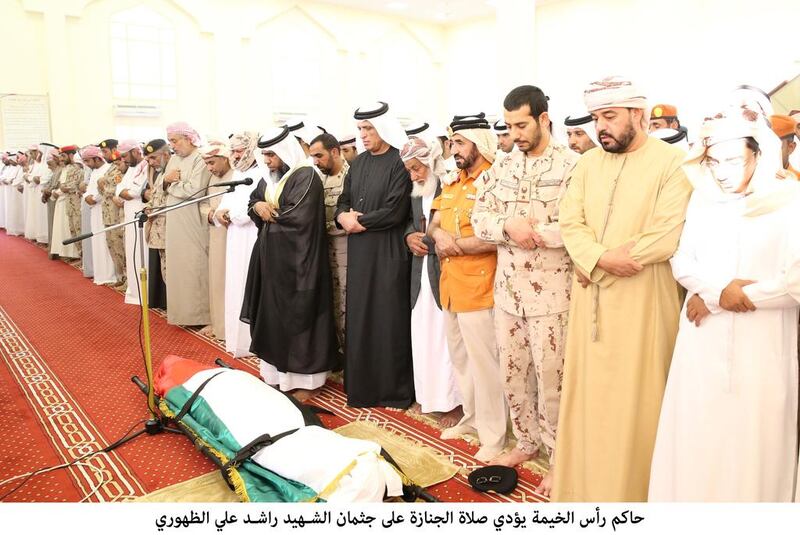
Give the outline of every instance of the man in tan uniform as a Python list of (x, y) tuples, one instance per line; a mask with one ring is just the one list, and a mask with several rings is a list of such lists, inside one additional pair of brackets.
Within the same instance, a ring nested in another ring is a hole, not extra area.
[[(107, 227), (118, 224), (122, 221), (123, 208), (119, 200), (115, 199), (116, 195), (116, 187), (121, 181), (123, 175), (127, 168), (118, 151), (111, 150), (107, 161), (111, 163), (105, 175), (98, 180), (98, 190), (102, 198), (101, 204), (103, 220), (103, 224)], [(126, 283), (126, 269), (124, 235), (124, 228), (118, 228), (105, 233), (108, 247), (118, 278), (117, 286), (125, 288)]]
[(342, 157), (339, 143), (333, 135), (325, 133), (313, 139), (310, 145), (310, 156), (314, 158), (314, 163), (323, 175), (324, 197), (326, 212), (326, 223), (329, 246), (328, 250), (333, 278), (334, 315), (336, 323), (340, 352), (344, 353), (345, 335), (346, 273), (347, 269), (347, 234), (344, 230), (337, 227), (333, 217), (336, 210), (338, 198), (342, 191), (345, 177), (350, 167), (347, 161)]
[[(147, 203), (147, 213), (163, 209), (167, 204), (167, 194), (163, 180), (166, 168), (171, 158), (169, 147), (165, 141), (160, 139), (154, 139), (145, 146), (145, 158), (150, 169), (147, 188), (143, 194), (143, 198)], [(147, 220), (144, 228), (145, 240), (153, 257), (159, 258), (160, 270), (163, 283), (166, 284), (166, 218), (163, 214)]]
[[(565, 192), (569, 175), (579, 156), (551, 137), (547, 98), (539, 88), (527, 85), (518, 87), (509, 93), (505, 100), (505, 122), (519, 150), (511, 152), (482, 176), (472, 217), (477, 236), (498, 246), (498, 262), (494, 288), (494, 321), (505, 394), (517, 443), (512, 450), (495, 458), (491, 463), (512, 467), (536, 457), (543, 447), (553, 467), (572, 271), (571, 262), (561, 240), (558, 225), (558, 203)], [(536, 491), (549, 496), (552, 478), (549, 472)]]
[[(74, 237), (81, 233), (81, 193), (85, 191), (84, 172), (83, 167), (74, 161), (78, 148), (75, 144), (61, 148), (64, 167), (58, 184), (58, 195), (65, 198), (64, 205), (70, 237)], [(82, 257), (82, 242), (74, 243), (78, 251)], [(63, 245), (58, 244), (59, 251)]]

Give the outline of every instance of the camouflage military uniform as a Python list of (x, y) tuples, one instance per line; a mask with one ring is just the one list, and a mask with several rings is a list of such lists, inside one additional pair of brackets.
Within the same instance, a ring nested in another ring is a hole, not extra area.
[(323, 181), (325, 197), (326, 219), (326, 226), (329, 242), (329, 256), (332, 274), (334, 309), (340, 351), (344, 352), (345, 332), (345, 309), (347, 258), (347, 236), (344, 230), (337, 228), (333, 219), (337, 206), (337, 200), (343, 189), (344, 179), (349, 169), (349, 164), (343, 160), (343, 167), (337, 175), (324, 176)]
[[(81, 233), (81, 195), (78, 189), (81, 183), (83, 183), (85, 174), (83, 169), (79, 164), (72, 163), (65, 166), (62, 172), (59, 185), (61, 189), (59, 195), (66, 195), (66, 203), (65, 207), (69, 225), (70, 234), (74, 237)], [(81, 242), (75, 242), (79, 252), (82, 252)]]
[[(502, 370), (505, 376), (505, 392), (519, 449), (531, 455), (543, 445), (553, 461), (561, 387), (572, 270), (571, 262), (561, 240), (558, 225), (558, 203), (565, 192), (569, 176), (579, 156), (552, 140), (540, 157), (529, 157), (521, 150), (510, 153), (487, 172), (478, 187), (478, 196), (472, 218), (476, 234), (482, 239), (498, 244), (498, 258), (494, 289), (496, 335)], [(536, 219), (535, 230), (544, 238), (546, 246), (529, 250), (522, 249), (511, 241), (503, 230), (506, 220), (512, 217)]]
[[(145, 225), (145, 240), (149, 248), (159, 250), (162, 278), (166, 283), (166, 219), (165, 215), (160, 215), (148, 220)], [(162, 171), (149, 178), (152, 194), (150, 201), (147, 203), (147, 207), (154, 211), (166, 206), (167, 194), (163, 186), (163, 178), (166, 171)]]
[(64, 167), (59, 165), (53, 170), (49, 181), (42, 186), (42, 202), (47, 205), (47, 215), (48, 241), (49, 247), (52, 248), (52, 237), (53, 223), (55, 208), (55, 196), (53, 196), (53, 191), (58, 188), (61, 175)]
[[(121, 181), (122, 175), (116, 166), (112, 164), (98, 183), (98, 188), (101, 198), (103, 224), (107, 227), (118, 224), (122, 221), (122, 208), (115, 205), (112, 199), (115, 194), (116, 185)], [(119, 228), (105, 233), (107, 243), (119, 280), (124, 283), (127, 273), (126, 268), (124, 238), (124, 228)]]

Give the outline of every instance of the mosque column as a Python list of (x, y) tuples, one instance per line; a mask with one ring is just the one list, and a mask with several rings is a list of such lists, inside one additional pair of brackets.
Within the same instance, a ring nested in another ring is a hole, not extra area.
[(243, 104), (246, 100), (242, 84), (246, 83), (246, 79), (242, 77), (242, 73), (248, 73), (247, 56), (243, 53), (242, 36), (235, 30), (236, 26), (228, 21), (220, 22), (219, 29), (214, 32), (213, 45), (214, 64), (213, 87), (209, 88), (212, 93), (214, 106), (212, 130), (219, 136), (223, 136), (240, 131), (244, 128), (254, 128), (247, 117), (243, 116)]
[(498, 50), (496, 66), (496, 81), (500, 96), (505, 96), (510, 90), (519, 85), (528, 84), (536, 85), (535, 15), (536, 7), (536, 0), (499, 0), (494, 3), (496, 10), (496, 20), (495, 37)]
[(75, 106), (71, 81), (72, 76), (69, 70), (71, 52), (65, 49), (65, 43), (68, 43), (66, 25), (66, 14), (60, 2), (54, 2), (43, 12), (44, 20), (44, 31), (46, 58), (47, 88), (49, 104), (52, 140), (56, 143), (68, 144), (73, 142), (72, 137), (74, 133), (74, 118), (71, 113)]

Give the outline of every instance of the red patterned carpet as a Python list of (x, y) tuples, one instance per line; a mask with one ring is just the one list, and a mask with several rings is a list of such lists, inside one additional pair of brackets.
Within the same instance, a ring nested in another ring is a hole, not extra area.
[[(132, 375), (144, 376), (137, 331), (139, 307), (124, 304), (120, 293), (106, 287), (97, 286), (68, 264), (49, 260), (45, 251), (20, 237), (9, 237), (0, 229), (0, 406), (4, 407), (0, 427), (0, 482), (43, 467), (66, 463), (115, 441), (148, 416), (144, 397), (129, 380)], [(119, 501), (147, 493), (213, 471), (215, 466), (193, 447), (188, 439), (177, 435), (143, 436), (107, 454), (97, 455), (73, 467), (37, 475), (5, 500), (34, 502)], [(456, 477), (428, 490), (443, 501), (542, 501), (533, 491), (540, 478), (523, 468), (516, 492), (507, 496), (473, 492), (464, 475), (480, 464), (471, 456), (477, 449), (461, 440), (439, 440), (439, 430), (399, 411), (348, 408), (341, 386), (330, 382), (312, 402), (336, 414), (322, 417), (326, 425), (333, 428), (354, 420), (368, 420), (445, 453), (462, 471)], [(163, 317), (152, 314), (154, 366), (167, 354), (176, 354), (209, 364), (221, 356), (231, 364), (234, 360), (215, 344), (194, 332), (167, 324)], [(257, 374), (257, 359), (238, 359), (237, 366)], [(19, 479), (0, 485), (0, 497), (20, 483)]]

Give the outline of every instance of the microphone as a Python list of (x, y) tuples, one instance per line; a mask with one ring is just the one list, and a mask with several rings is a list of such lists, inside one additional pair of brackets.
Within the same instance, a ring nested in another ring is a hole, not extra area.
[(227, 186), (234, 187), (240, 185), (253, 185), (253, 179), (249, 177), (239, 180), (231, 181), (213, 184), (208, 187), (223, 187)]
[(76, 242), (84, 240), (93, 236), (94, 235), (91, 231), (87, 233), (83, 234), (63, 240), (62, 243), (65, 246)]

